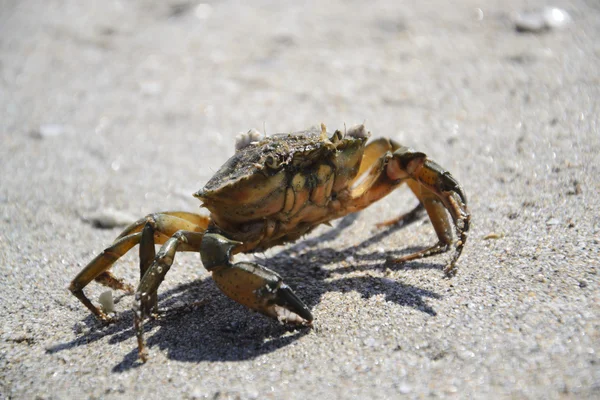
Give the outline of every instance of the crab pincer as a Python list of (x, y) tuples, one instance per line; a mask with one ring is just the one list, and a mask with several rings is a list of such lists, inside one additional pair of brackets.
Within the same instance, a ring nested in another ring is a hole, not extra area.
[(209, 232), (205, 234), (201, 249), (202, 262), (206, 269), (212, 272), (212, 276), (218, 288), (229, 297), (251, 309), (286, 323), (300, 325), (310, 325), (313, 319), (311, 312), (277, 273), (255, 263), (245, 262), (231, 263), (232, 250), (241, 244), (216, 233)]

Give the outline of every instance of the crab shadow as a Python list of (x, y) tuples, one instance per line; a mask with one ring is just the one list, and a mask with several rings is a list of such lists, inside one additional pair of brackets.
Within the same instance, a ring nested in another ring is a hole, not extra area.
[[(360, 252), (406, 226), (417, 221), (416, 217), (402, 224), (393, 225), (381, 230), (363, 242), (342, 249), (322, 246), (326, 242), (336, 240), (359, 216), (355, 213), (343, 218), (337, 226), (316, 237), (289, 247), (270, 258), (261, 262), (270, 267), (277, 266), (277, 270), (292, 287), (302, 287), (302, 298), (310, 308), (318, 304), (323, 294), (330, 292), (358, 292), (364, 298), (383, 295), (386, 301), (391, 301), (399, 305), (412, 307), (432, 316), (436, 315), (435, 310), (427, 304), (426, 298), (440, 299), (440, 295), (434, 292), (383, 277), (364, 275), (348, 277), (338, 277), (342, 275), (360, 271), (415, 269), (433, 269), (442, 270), (445, 265), (426, 262), (422, 260), (400, 264), (394, 263), (392, 260), (401, 256), (422, 250), (422, 247), (406, 247), (400, 250), (393, 250), (362, 253)], [(307, 275), (313, 278), (307, 288), (302, 285)], [(334, 267), (324, 268), (325, 265), (338, 265)], [(319, 244), (319, 248), (311, 249)]]
[[(160, 314), (155, 318), (147, 319), (144, 326), (147, 347), (152, 351), (156, 348), (166, 352), (167, 357), (175, 360), (192, 362), (207, 361), (238, 361), (255, 358), (263, 354), (272, 352), (295, 341), (310, 332), (310, 328), (294, 329), (280, 324), (268, 318), (263, 318), (225, 297), (209, 277), (177, 286), (159, 295)], [(108, 343), (112, 345), (124, 342), (131, 343), (131, 351), (113, 368), (113, 372), (122, 372), (142, 365), (139, 360), (133, 325), (133, 311), (129, 310), (119, 313), (115, 322), (110, 324), (102, 324), (91, 315), (73, 327), (76, 332), (85, 324), (87, 332), (71, 341), (46, 348), (48, 355), (82, 346), (108, 338)], [(118, 303), (131, 303), (134, 296), (126, 295), (118, 299)]]
[[(213, 281), (209, 277), (183, 284), (159, 294), (159, 304), (164, 313), (157, 319), (148, 320), (145, 325), (145, 334), (150, 354), (157, 348), (166, 353), (168, 358), (180, 361), (194, 362), (205, 361), (240, 361), (254, 358), (292, 344), (310, 332), (310, 328), (294, 329), (252, 312), (227, 298), (219, 291)], [(385, 260), (415, 251), (421, 248), (407, 248), (385, 252), (358, 254), (360, 250), (366, 248), (408, 224), (399, 224), (385, 228), (362, 243), (345, 249), (323, 247), (324, 243), (333, 241), (355, 222), (357, 213), (344, 218), (333, 228), (324, 232), (320, 235), (286, 248), (273, 256), (259, 262), (280, 273), (288, 284), (293, 287), (309, 308), (313, 309), (326, 292), (359, 292), (364, 299), (382, 294), (385, 299), (401, 306), (411, 307), (434, 317), (437, 312), (427, 303), (426, 298), (440, 299), (440, 295), (431, 291), (389, 279), (365, 275), (330, 279), (333, 274), (342, 274), (371, 269), (394, 269), (419, 268), (442, 269), (441, 265), (421, 262), (413, 262), (402, 265), (392, 264)], [(132, 311), (125, 311), (120, 314), (117, 322), (99, 329), (94, 329), (70, 342), (57, 345), (46, 350), (50, 354), (95, 342), (109, 336), (109, 344), (131, 341), (133, 350), (126, 355), (122, 361), (113, 367), (113, 372), (122, 372), (139, 366)], [(360, 265), (349, 265), (325, 269), (321, 266), (347, 261), (347, 255), (350, 250)], [(90, 327), (99, 324), (90, 316), (83, 322)]]

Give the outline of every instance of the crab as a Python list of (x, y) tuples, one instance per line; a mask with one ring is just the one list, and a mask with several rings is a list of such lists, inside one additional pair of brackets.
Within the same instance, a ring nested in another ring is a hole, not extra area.
[[(145, 362), (148, 357), (143, 335), (143, 324), (146, 317), (157, 312), (157, 290), (171, 267), (177, 251), (199, 252), (204, 267), (211, 272), (215, 284), (225, 295), (255, 311), (292, 325), (312, 325), (313, 317), (310, 310), (276, 272), (254, 262), (233, 262), (233, 256), (239, 253), (260, 251), (299, 239), (319, 225), (361, 210), (406, 183), (420, 202), (410, 214), (425, 208), (437, 236), (437, 243), (425, 249), (390, 261), (400, 263), (453, 250), (454, 254), (443, 270), (450, 277), (456, 272), (456, 265), (467, 239), (470, 216), (464, 191), (450, 173), (422, 153), (401, 145), (391, 139), (381, 138), (367, 143), (370, 134), (362, 124), (329, 135), (324, 124), (320, 127), (294, 133), (263, 136), (255, 129), (237, 137), (235, 153), (218, 171), (201, 190), (194, 194), (210, 212), (210, 216), (181, 211), (153, 213), (127, 227), (110, 246), (97, 256), (72, 280), (69, 289), (98, 319), (110, 323), (111, 317), (89, 300), (82, 290), (93, 280), (109, 287), (135, 293), (134, 322), (140, 359)], [(141, 281), (136, 289), (110, 273), (111, 265), (135, 246), (139, 245)], [(382, 223), (389, 226), (399, 221), (401, 217)], [(155, 253), (155, 245), (162, 245), (159, 251)]]

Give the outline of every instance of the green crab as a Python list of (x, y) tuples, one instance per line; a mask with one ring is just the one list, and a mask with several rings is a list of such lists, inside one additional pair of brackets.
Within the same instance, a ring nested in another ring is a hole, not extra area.
[[(179, 211), (150, 214), (127, 227), (112, 244), (96, 257), (72, 280), (69, 289), (98, 319), (109, 322), (111, 318), (88, 299), (82, 290), (93, 280), (110, 287), (135, 293), (134, 315), (140, 360), (146, 361), (147, 353), (143, 336), (143, 323), (146, 316), (157, 309), (157, 290), (171, 266), (177, 251), (199, 252), (204, 266), (210, 272), (218, 288), (230, 298), (256, 311), (289, 324), (310, 325), (313, 317), (309, 309), (275, 271), (251, 262), (232, 262), (236, 253), (259, 251), (298, 239), (319, 225), (361, 210), (406, 183), (420, 202), (418, 207), (426, 210), (439, 240), (433, 246), (392, 261), (403, 262), (444, 252), (454, 248), (454, 254), (444, 270), (447, 275), (454, 274), (457, 261), (466, 242), (470, 219), (466, 197), (461, 187), (450, 173), (421, 153), (383, 137), (367, 144), (369, 134), (363, 124), (329, 135), (323, 123), (320, 128), (295, 133), (264, 136), (253, 130), (238, 137), (234, 154), (196, 195), (210, 212), (210, 216)], [(141, 280), (136, 290), (108, 272), (114, 262), (139, 243)], [(400, 219), (382, 223), (388, 226)], [(156, 244), (163, 245), (155, 254)]]

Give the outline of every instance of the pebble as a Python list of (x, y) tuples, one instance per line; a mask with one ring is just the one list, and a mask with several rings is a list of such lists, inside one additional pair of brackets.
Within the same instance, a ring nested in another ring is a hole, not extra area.
[(401, 383), (398, 389), (401, 394), (407, 394), (411, 392), (412, 390), (411, 386), (405, 383)]
[(546, 225), (549, 226), (559, 225), (561, 221), (555, 218), (551, 218), (546, 221)]
[(32, 132), (32, 136), (39, 139), (45, 139), (62, 135), (68, 130), (64, 125), (58, 124), (41, 124), (38, 129)]
[(102, 308), (105, 313), (111, 313), (115, 311), (113, 295), (111, 290), (108, 290), (101, 293), (98, 300), (101, 305)]
[(122, 226), (126, 226), (130, 224), (136, 219), (127, 213), (117, 210), (110, 208), (105, 208), (97, 211), (87, 216), (82, 217), (84, 221), (89, 223), (98, 228), (107, 229)]
[(538, 33), (550, 30), (563, 28), (571, 22), (571, 17), (565, 10), (554, 7), (547, 7), (541, 10), (531, 12), (517, 13), (514, 18), (515, 27), (518, 32), (527, 32)]

